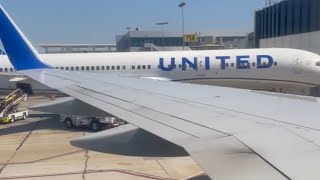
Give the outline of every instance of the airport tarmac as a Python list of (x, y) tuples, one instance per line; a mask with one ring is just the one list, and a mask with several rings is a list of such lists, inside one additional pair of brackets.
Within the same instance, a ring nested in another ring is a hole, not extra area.
[[(90, 130), (82, 129), (67, 129), (54, 117), (40, 117), (41, 114), (37, 112), (29, 112), (32, 116), (37, 115), (37, 117), (30, 117), (23, 121), (18, 121), (12, 124), (0, 124), (0, 180), (16, 179), (17, 180), (40, 180), (47, 179), (51, 180), (60, 179), (90, 180), (105, 179), (119, 180), (134, 179), (186, 179), (190, 178), (195, 179), (207, 179), (206, 177), (192, 178), (204, 174), (200, 167), (189, 157), (167, 158), (151, 158), (122, 156), (85, 150), (70, 146), (69, 140), (92, 133)], [(48, 97), (31, 97), (28, 101), (21, 104), (22, 108), (50, 101)]]

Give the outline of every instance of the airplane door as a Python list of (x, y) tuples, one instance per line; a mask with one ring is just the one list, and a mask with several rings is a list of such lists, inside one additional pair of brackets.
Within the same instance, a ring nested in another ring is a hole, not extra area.
[(204, 57), (199, 57), (201, 58), (197, 58), (198, 66), (197, 70), (195, 74), (196, 76), (205, 77), (206, 75), (205, 64)]
[(299, 58), (294, 58), (293, 63), (293, 68), (294, 74), (301, 74), (303, 70), (302, 67), (302, 60)]

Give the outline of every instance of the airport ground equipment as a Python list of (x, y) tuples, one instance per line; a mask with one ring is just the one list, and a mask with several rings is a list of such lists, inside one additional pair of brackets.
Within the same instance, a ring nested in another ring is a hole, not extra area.
[(7, 113), (5, 117), (2, 118), (2, 122), (6, 123), (11, 122), (9, 123), (13, 123), (17, 120), (25, 120), (28, 116), (28, 110), (19, 111), (15, 108), (17, 107), (13, 107), (13, 110), (9, 113)]
[(103, 129), (107, 129), (115, 127), (120, 125), (119, 124), (117, 118), (113, 117), (91, 117), (73, 116), (61, 116), (61, 121), (65, 123), (66, 128), (81, 127), (88, 127), (92, 130), (94, 131), (98, 131)]
[(1, 99), (0, 100), (0, 118), (2, 122), (13, 122), (17, 119), (25, 119), (28, 115), (28, 111), (18, 111), (17, 108), (17, 104), (18, 106), (21, 101), (26, 101), (27, 99), (27, 94), (23, 93), (20, 89), (18, 89)]

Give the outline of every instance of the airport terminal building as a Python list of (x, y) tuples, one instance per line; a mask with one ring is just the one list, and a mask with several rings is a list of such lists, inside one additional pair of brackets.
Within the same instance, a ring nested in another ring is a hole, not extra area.
[(313, 52), (320, 54), (320, 0), (284, 0), (278, 3), (277, 3), (258, 11), (256, 11), (255, 16), (255, 46), (258, 48), (270, 48), (274, 47), (287, 48), (292, 48), (305, 50)]
[[(151, 31), (147, 31), (137, 30), (135, 31), (130, 31), (123, 35), (118, 35), (116, 38), (117, 50), (120, 52), (125, 52), (132, 51), (130, 52), (145, 51), (167, 51), (190, 50), (204, 50), (227, 49), (233, 49), (238, 48), (247, 47), (246, 41), (247, 37), (243, 35), (229, 35), (223, 36), (203, 35), (199, 33), (196, 33), (185, 35), (185, 40), (183, 38), (183, 34), (175, 32), (171, 32)], [(192, 41), (186, 41), (186, 36), (191, 36), (195, 35), (195, 39)], [(185, 43), (185, 47), (183, 47), (183, 40)]]

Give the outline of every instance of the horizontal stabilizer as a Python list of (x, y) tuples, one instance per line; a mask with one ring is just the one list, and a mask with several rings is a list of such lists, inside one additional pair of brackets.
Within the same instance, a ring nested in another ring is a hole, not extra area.
[(23, 81), (28, 79), (25, 77), (15, 77), (13, 78), (8, 81), (13, 82), (18, 82)]

